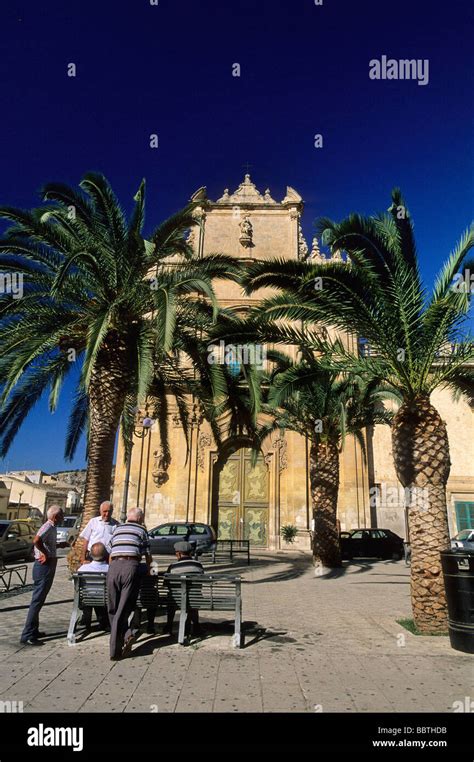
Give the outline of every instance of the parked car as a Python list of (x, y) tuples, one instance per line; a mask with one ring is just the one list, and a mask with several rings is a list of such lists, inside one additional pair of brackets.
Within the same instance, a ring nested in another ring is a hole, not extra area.
[(36, 529), (29, 522), (20, 520), (0, 520), (0, 563), (5, 564), (10, 561), (27, 560), (34, 560), (34, 550), (33, 539), (36, 534)]
[(452, 538), (451, 543), (451, 549), (458, 549), (469, 550), (474, 551), (474, 529), (464, 529)]
[(388, 559), (394, 559), (398, 560), (404, 557), (405, 552), (403, 539), (390, 530), (389, 529), (356, 529), (349, 532), (341, 532), (340, 537), (342, 557), (347, 559), (351, 559), (355, 557), (360, 557)]
[(216, 540), (216, 534), (213, 527), (202, 523), (184, 522), (176, 522), (159, 525), (148, 532), (149, 536), (152, 555), (159, 555), (163, 554), (174, 555), (174, 543), (186, 540), (195, 546), (198, 555), (213, 548)]
[(43, 519), (41, 518), (34, 518), (30, 517), (24, 520), (37, 531), (45, 523)]
[(66, 547), (71, 545), (78, 538), (81, 521), (81, 516), (65, 516), (61, 525), (57, 527), (57, 547)]

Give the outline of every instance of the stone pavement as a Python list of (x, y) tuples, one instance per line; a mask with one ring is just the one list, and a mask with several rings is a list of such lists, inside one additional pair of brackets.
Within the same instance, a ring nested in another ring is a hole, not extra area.
[[(0, 700), (23, 701), (24, 711), (123, 712), (346, 712), (453, 711), (453, 703), (473, 694), (473, 657), (451, 650), (448, 637), (415, 637), (395, 622), (410, 615), (409, 572), (403, 561), (351, 562), (340, 572), (324, 578), (315, 578), (310, 556), (302, 552), (263, 552), (253, 557), (250, 568), (237, 562), (212, 566), (213, 570), (243, 575), (243, 618), (246, 623), (245, 649), (231, 648), (232, 623), (225, 612), (200, 614), (206, 636), (184, 647), (177, 645), (176, 637), (141, 635), (128, 659), (112, 663), (108, 657), (108, 636), (95, 630), (73, 647), (67, 645), (66, 633), (72, 606), (72, 584), (68, 578), (65, 558), (60, 559), (56, 579), (41, 618), (41, 628), (49, 634), (42, 648), (30, 648), (19, 645), (31, 591), (0, 599)], [(167, 562), (158, 557), (162, 570)]]

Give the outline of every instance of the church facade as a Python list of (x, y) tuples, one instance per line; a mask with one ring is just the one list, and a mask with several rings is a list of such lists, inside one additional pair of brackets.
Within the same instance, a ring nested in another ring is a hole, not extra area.
[[(186, 444), (179, 419), (172, 413), (170, 424), (171, 462), (165, 475), (161, 469), (159, 435), (155, 426), (135, 438), (129, 472), (127, 507), (138, 505), (145, 509), (147, 528), (184, 521), (212, 524), (221, 538), (249, 538), (253, 547), (274, 550), (286, 547), (280, 533), (282, 526), (290, 524), (299, 529), (293, 547), (310, 549), (312, 513), (309, 486), (309, 447), (305, 438), (295, 433), (276, 434), (264, 443), (256, 465), (252, 467), (248, 442), (243, 439), (226, 439), (226, 420), (222, 421), (222, 445), (216, 447), (209, 425), (195, 412), (189, 434), (190, 450), (186, 461)], [(197, 257), (218, 252), (243, 260), (280, 258), (325, 260), (314, 238), (310, 250), (302, 232), (303, 199), (291, 186), (281, 201), (273, 199), (268, 189), (261, 193), (247, 175), (233, 194), (227, 188), (217, 201), (209, 200), (205, 187), (201, 188), (190, 198), (196, 204), (195, 213), (201, 224), (191, 232), (190, 241)], [(392, 459), (389, 427), (378, 426), (366, 433), (366, 458), (354, 438), (348, 436), (340, 458), (340, 485), (338, 511), (341, 530), (369, 527), (389, 528), (403, 537), (407, 536), (403, 491), (396, 478)], [(474, 524), (474, 462), (472, 450), (474, 439), (474, 411), (465, 401), (454, 403), (449, 393), (441, 391), (433, 394), (433, 402), (447, 423), (452, 463), (448, 491), (449, 515), (451, 535)], [(270, 292), (266, 289), (246, 298), (237, 284), (217, 282), (216, 293), (220, 304), (242, 314)], [(117, 515), (122, 507), (127, 477), (122, 444), (119, 440), (113, 496)], [(343, 339), (355, 352), (359, 350), (356, 337), (347, 336)]]

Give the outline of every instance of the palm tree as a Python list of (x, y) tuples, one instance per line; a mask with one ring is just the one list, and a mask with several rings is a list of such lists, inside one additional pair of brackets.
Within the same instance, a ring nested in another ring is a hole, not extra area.
[(384, 389), (376, 383), (366, 384), (362, 377), (348, 374), (343, 375), (331, 366), (330, 358), (337, 345), (333, 343), (324, 347), (319, 341), (315, 348), (324, 350), (324, 355), (318, 359), (308, 345), (300, 347), (303, 359), (295, 362), (287, 355), (275, 350), (269, 352), (268, 358), (277, 364), (271, 375), (268, 402), (262, 409), (274, 418), (259, 429), (258, 436), (260, 441), (271, 435), (275, 429), (296, 431), (309, 440), (309, 473), (314, 525), (313, 534), (313, 560), (318, 573), (325, 568), (336, 568), (342, 566), (337, 517), (337, 509), (339, 486), (339, 457), (347, 434), (352, 434), (359, 443), (364, 457), (366, 452), (364, 430), (378, 423), (389, 423), (392, 416), (383, 406)]
[[(412, 221), (399, 189), (394, 189), (389, 212), (368, 217), (352, 214), (338, 223), (325, 219), (319, 220), (318, 229), (333, 252), (338, 250), (347, 252), (348, 261), (317, 264), (277, 260), (251, 264), (245, 280), (248, 293), (267, 285), (283, 291), (261, 304), (260, 319), (304, 320), (311, 324), (325, 324), (361, 337), (368, 342), (374, 357), (359, 360), (356, 365), (373, 379), (383, 379), (401, 396), (402, 402), (392, 424), (393, 457), (397, 476), (409, 497), (408, 515), (412, 555), (411, 590), (414, 620), (420, 631), (444, 631), (447, 625), (446, 603), (439, 553), (449, 546), (446, 487), (450, 469), (449, 447), (446, 426), (429, 398), (435, 389), (445, 388), (474, 401), (473, 342), (462, 330), (471, 300), (470, 289), (452, 281), (459, 271), (473, 271), (473, 264), (465, 261), (474, 243), (474, 229), (465, 232), (439, 274), (431, 294), (427, 294), (420, 275)], [(350, 366), (350, 357), (342, 359)]]
[[(193, 340), (197, 318), (212, 321), (218, 311), (212, 284), (213, 278), (236, 278), (238, 263), (218, 254), (195, 260), (184, 234), (196, 223), (191, 205), (158, 226), (146, 240), (142, 234), (145, 206), (145, 181), (134, 196), (135, 206), (127, 220), (107, 180), (101, 174), (87, 173), (78, 190), (62, 184), (47, 184), (43, 191), (43, 199), (52, 203), (31, 211), (0, 207), (0, 216), (14, 223), (0, 241), (0, 265), (3, 271), (19, 273), (23, 279), (23, 298), (14, 300), (5, 295), (0, 300), (0, 383), (1, 387), (0, 455), (4, 456), (30, 410), (49, 386), (49, 408), (54, 411), (64, 380), (76, 363), (81, 364), (76, 399), (71, 413), (65, 451), (66, 458), (72, 458), (82, 431), (87, 430), (87, 474), (84, 501), (83, 525), (97, 513), (99, 503), (110, 496), (111, 474), (116, 434), (122, 419), (125, 433), (130, 430), (134, 408), (153, 391), (163, 400), (160, 390), (173, 373), (176, 383), (176, 358), (187, 349), (195, 356)], [(209, 369), (208, 379), (218, 378), (213, 369)], [(81, 551), (77, 545), (73, 566)]]

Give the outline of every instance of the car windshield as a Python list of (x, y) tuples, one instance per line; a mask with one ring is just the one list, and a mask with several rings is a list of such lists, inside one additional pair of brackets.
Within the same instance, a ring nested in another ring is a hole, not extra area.
[(467, 540), (473, 532), (474, 530), (472, 529), (465, 529), (467, 530), (463, 530), (456, 535), (456, 539), (461, 540)]
[(76, 518), (74, 517), (66, 517), (63, 521), (61, 525), (63, 527), (69, 528), (74, 526), (75, 524)]

